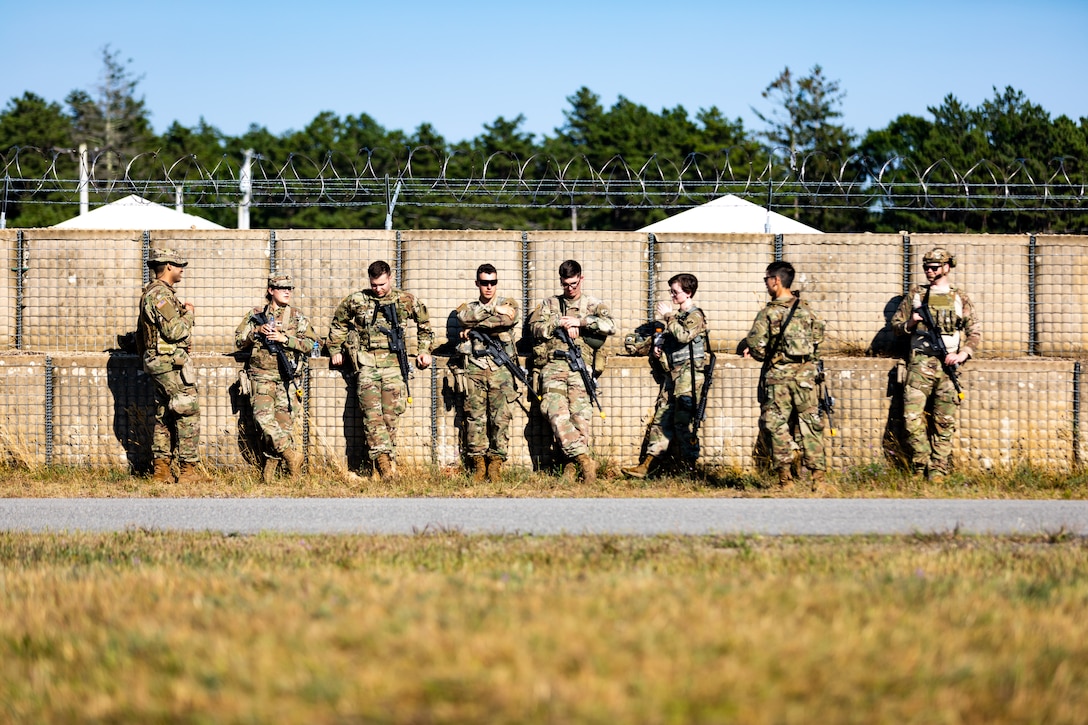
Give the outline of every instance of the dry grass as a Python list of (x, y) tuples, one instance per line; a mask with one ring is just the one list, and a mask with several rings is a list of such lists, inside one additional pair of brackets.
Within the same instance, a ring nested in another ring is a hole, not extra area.
[[(704, 469), (699, 476), (662, 476), (643, 481), (624, 479), (615, 463), (605, 462), (595, 485), (516, 467), (508, 468), (501, 481), (474, 483), (458, 467), (401, 467), (401, 475), (388, 482), (358, 476), (349, 478), (343, 470), (319, 469), (294, 482), (282, 477), (273, 485), (263, 485), (256, 468), (214, 471), (210, 483), (191, 486), (161, 484), (114, 469), (0, 467), (0, 497), (496, 497), (772, 497), (784, 495), (771, 476), (728, 468)], [(880, 463), (829, 474), (837, 497), (951, 498), (1018, 498), (1031, 499), (1088, 498), (1088, 475), (1080, 471), (1066, 472), (1025, 466), (1005, 471), (954, 474), (941, 484), (932, 484)], [(812, 496), (802, 484), (787, 495)]]
[(730, 537), (469, 537), (450, 533), (409, 537), (235, 537), (131, 531), (114, 535), (0, 535), (0, 720), (135, 722), (851, 722), (922, 723), (1081, 722), (1088, 706), (1088, 624), (1082, 614), (1088, 597), (1088, 545), (1066, 537), (1007, 539), (942, 535), (907, 538), (810, 539)]

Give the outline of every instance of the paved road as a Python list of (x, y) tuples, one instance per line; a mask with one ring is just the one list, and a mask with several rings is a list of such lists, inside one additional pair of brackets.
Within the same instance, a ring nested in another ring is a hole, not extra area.
[(1088, 536), (1088, 501), (931, 500), (873, 499), (293, 499), (0, 499), (0, 531), (118, 531), (130, 528), (238, 533), (258, 532), (408, 534), (429, 530), (454, 530), (466, 533), (585, 534), (688, 534), (743, 533), (777, 535), (901, 534), (960, 531), (964, 533), (1031, 534), (1064, 532)]

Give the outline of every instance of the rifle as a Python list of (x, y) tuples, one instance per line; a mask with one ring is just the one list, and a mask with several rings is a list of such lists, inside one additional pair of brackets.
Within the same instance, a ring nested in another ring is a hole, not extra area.
[(964, 394), (958, 379), (957, 366), (947, 364), (946, 359), (949, 354), (943, 338), (934, 322), (928, 303), (930, 289), (927, 288), (925, 297), (920, 307), (915, 308), (921, 317), (926, 329), (924, 333), (928, 338), (931, 346), (941, 364), (942, 369), (952, 382), (960, 400), (964, 400)]
[[(499, 342), (485, 333), (469, 329), (468, 334), (471, 340), (477, 341), (483, 345), (485, 349), (483, 354), (487, 355), (497, 364), (506, 367), (514, 377), (514, 389), (517, 390), (517, 381), (521, 381), (536, 399), (540, 401), (540, 396), (534, 391), (524, 369), (514, 360), (508, 354)], [(480, 357), (474, 353), (474, 356)]]
[(579, 349), (570, 336), (566, 328), (560, 325), (556, 329), (555, 335), (568, 347), (567, 351), (559, 351), (564, 353), (562, 357), (566, 359), (571, 370), (578, 373), (581, 377), (592, 404), (598, 408), (601, 418), (606, 418), (597, 395), (597, 385), (591, 372), (587, 367)]
[(377, 326), (378, 330), (384, 333), (388, 338), (390, 351), (396, 354), (402, 377), (408, 393), (407, 401), (410, 405), (412, 401), (410, 386), (411, 371), (409, 366), (407, 349), (402, 326), (400, 322), (395, 303), (388, 303), (376, 308), (376, 315), (379, 310), (388, 323), (390, 327)]
[(836, 437), (836, 430), (833, 423), (833, 417), (835, 402), (835, 398), (831, 395), (827, 386), (823, 360), (819, 359), (817, 364), (815, 381), (818, 387), (818, 410), (819, 414), (827, 416), (829, 431), (832, 437)]
[[(280, 343), (270, 339), (264, 334), (257, 331), (256, 335), (265, 350), (276, 357), (281, 379), (284, 385), (288, 403), (288, 412), (292, 411), (290, 391), (290, 386), (294, 380), (296, 373), (296, 367), (294, 363), (288, 356), (286, 351)], [(255, 312), (251, 317), (257, 328), (274, 322), (274, 318), (270, 317), (266, 312), (259, 313)]]
[[(691, 441), (692, 445), (696, 445), (698, 438), (698, 431), (705, 417), (708, 397), (712, 384), (714, 371), (716, 363), (716, 354), (710, 351), (707, 365), (704, 371), (704, 380), (696, 406), (694, 419), (692, 423), (691, 436)], [(694, 390), (694, 359), (693, 362), (692, 376), (693, 380), (693, 392)]]
[(793, 301), (790, 309), (780, 329), (779, 334), (768, 344), (761, 369), (758, 387), (758, 397), (761, 404), (765, 402), (766, 375), (769, 371), (772, 364), (773, 360), (784, 337), (785, 332), (795, 313), (799, 303), (800, 297), (799, 293), (795, 292)]

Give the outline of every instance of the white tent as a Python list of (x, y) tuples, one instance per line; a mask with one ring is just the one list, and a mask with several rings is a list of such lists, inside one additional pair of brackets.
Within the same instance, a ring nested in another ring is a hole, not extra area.
[(147, 200), (137, 195), (131, 195), (54, 225), (54, 228), (80, 229), (157, 230), (187, 230), (191, 229), (216, 230), (226, 228), (204, 218), (175, 210)]
[(638, 231), (658, 233), (670, 232), (691, 233), (759, 233), (786, 234), (821, 234), (821, 231), (775, 212), (768, 212), (765, 208), (729, 194), (644, 227)]

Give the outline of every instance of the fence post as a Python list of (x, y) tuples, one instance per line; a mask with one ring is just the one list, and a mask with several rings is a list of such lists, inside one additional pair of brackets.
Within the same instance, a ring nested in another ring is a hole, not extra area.
[(780, 262), (783, 260), (784, 246), (784, 238), (783, 234), (774, 234), (774, 262)]
[(437, 367), (432, 357), (432, 363), (430, 367), (430, 424), (431, 446), (431, 462), (433, 466), (438, 464), (437, 444), (438, 442), (438, 382)]
[(1036, 237), (1033, 233), (1029, 238), (1028, 256), (1028, 355), (1037, 355), (1037, 330), (1036, 305), (1037, 301), (1036, 268)]
[(51, 466), (53, 462), (54, 408), (54, 374), (52, 357), (47, 355), (45, 359), (45, 409), (44, 413), (45, 425), (46, 466)]
[(652, 321), (655, 315), (654, 294), (655, 290), (656, 270), (656, 237), (654, 233), (648, 233), (647, 238), (648, 251), (647, 256), (648, 261), (647, 268), (647, 321)]
[(26, 268), (26, 249), (24, 232), (18, 229), (16, 243), (16, 268), (12, 271), (16, 272), (16, 298), (15, 321), (15, 347), (19, 350), (23, 350), (24, 322), (24, 283)]
[(1081, 365), (1080, 361), (1075, 361), (1073, 369), (1073, 411), (1072, 430), (1073, 462), (1075, 467), (1079, 467), (1081, 463), (1080, 448), (1081, 444), (1080, 427), (1081, 375)]
[(274, 230), (269, 230), (269, 275), (274, 277), (277, 273), (277, 245), (276, 234)]
[(909, 232), (901, 231), (902, 239), (902, 258), (903, 262), (902, 273), (902, 293), (904, 297), (908, 296), (910, 292), (912, 260), (912, 250)]
[(395, 257), (394, 261), (395, 279), (394, 285), (400, 289), (403, 285), (403, 253), (402, 234), (400, 230), (397, 230), (395, 240)]
[(529, 254), (529, 247), (528, 232), (523, 230), (521, 238), (521, 277), (523, 294), (522, 305), (524, 315), (524, 319), (526, 323), (531, 312), (530, 307), (531, 296), (530, 283)]
[(142, 236), (142, 247), (141, 251), (142, 263), (142, 272), (143, 286), (145, 287), (151, 282), (151, 275), (148, 263), (150, 254), (151, 234), (149, 230), (144, 230)]

